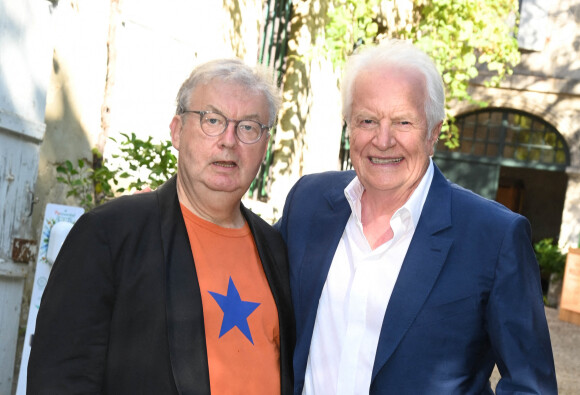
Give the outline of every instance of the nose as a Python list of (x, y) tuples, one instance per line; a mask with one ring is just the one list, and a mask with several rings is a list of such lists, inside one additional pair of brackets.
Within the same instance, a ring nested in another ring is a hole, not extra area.
[(227, 126), (224, 132), (219, 136), (220, 138), (220, 145), (224, 147), (231, 147), (235, 146), (238, 142), (236, 135), (236, 129), (237, 125), (236, 122), (235, 122), (229, 121), (231, 122), (228, 122)]
[(375, 135), (372, 141), (375, 146), (381, 150), (385, 150), (395, 145), (396, 143), (395, 134), (394, 130), (388, 122), (381, 122)]

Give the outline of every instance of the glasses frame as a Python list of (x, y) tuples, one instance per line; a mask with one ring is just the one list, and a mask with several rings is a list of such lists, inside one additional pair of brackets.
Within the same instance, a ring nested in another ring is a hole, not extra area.
[[(268, 130), (271, 129), (271, 126), (265, 125), (255, 120), (240, 120), (230, 119), (220, 112), (214, 111), (188, 110), (182, 108), (179, 115), (190, 113), (198, 114), (200, 118), (200, 128), (204, 134), (210, 137), (216, 137), (222, 135), (227, 129), (228, 125), (232, 122), (234, 123), (234, 129), (236, 137), (241, 143), (248, 144), (253, 144), (258, 142), (264, 134), (264, 130)], [(216, 114), (223, 117), (225, 120), (225, 124), (224, 129), (220, 133), (213, 135), (206, 133), (202, 126), (202, 122), (203, 118), (206, 114)], [(257, 123), (260, 127), (260, 135), (255, 140), (251, 141), (245, 141), (241, 139), (238, 133), (238, 128), (239, 122), (249, 121)]]

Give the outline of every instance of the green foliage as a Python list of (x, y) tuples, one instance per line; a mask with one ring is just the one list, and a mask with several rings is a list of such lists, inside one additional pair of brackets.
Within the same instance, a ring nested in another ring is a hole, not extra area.
[(545, 238), (534, 244), (534, 250), (536, 254), (536, 258), (540, 267), (541, 272), (545, 275), (548, 276), (553, 273), (559, 278), (563, 276), (565, 268), (566, 256), (568, 254), (563, 254), (558, 246), (554, 242), (552, 238)]
[[(122, 162), (119, 168), (110, 168), (103, 160), (102, 156), (97, 150), (93, 148), (93, 160), (79, 159), (74, 163), (68, 160), (57, 166), (57, 181), (68, 186), (67, 197), (74, 196), (85, 210), (89, 210), (109, 199), (129, 190), (141, 190), (146, 187), (154, 189), (170, 178), (176, 171), (177, 160), (171, 151), (171, 141), (165, 141), (158, 144), (154, 143), (150, 136), (146, 141), (138, 139), (133, 132), (131, 135), (123, 134), (124, 140), (119, 143), (120, 154), (112, 156)], [(130, 181), (127, 188), (122, 187), (116, 188), (122, 178)]]
[[(482, 68), (486, 68), (491, 76), (485, 83), (489, 85), (496, 85), (507, 75), (512, 74), (512, 69), (520, 60), (516, 37), (518, 0), (412, 0), (412, 12), (400, 14), (406, 10), (397, 7), (402, 4), (393, 0), (333, 0), (333, 9), (329, 14), (329, 21), (326, 27), (326, 50), (335, 67), (341, 67), (357, 42), (371, 43), (378, 41), (385, 37), (393, 37), (411, 40), (432, 57), (442, 75), (446, 87), (447, 103), (453, 100), (475, 102), (468, 92), (469, 81), (478, 76)], [(457, 128), (452, 124), (453, 118), (448, 109), (447, 113), (449, 122), (444, 128), (441, 138), (447, 140), (446, 144), (452, 148), (458, 146), (457, 137)], [(482, 106), (487, 105), (482, 102), (477, 102)]]
[(94, 207), (94, 195), (93, 178), (94, 172), (87, 159), (78, 159), (75, 167), (71, 161), (67, 160), (62, 164), (57, 166), (56, 170), (59, 175), (57, 175), (57, 181), (66, 185), (68, 189), (66, 197), (74, 196), (78, 200), (80, 205), (87, 210)]
[[(492, 74), (486, 84), (495, 86), (507, 75), (512, 74), (512, 69), (520, 60), (516, 37), (515, 19), (516, 21), (517, 0), (488, 0), (484, 1), (468, 0), (432, 0), (417, 8), (420, 15), (419, 24), (411, 30), (412, 40), (433, 58), (441, 73), (447, 90), (447, 99), (475, 103), (468, 91), (469, 81), (478, 76), (481, 66), (485, 65), (488, 71)], [(457, 146), (455, 130), (445, 131), (440, 138), (447, 139), (451, 148)], [(486, 106), (485, 102), (477, 102), (482, 106)], [(510, 16), (513, 22), (509, 24)]]
[(93, 165), (93, 172), (92, 177), (97, 205), (103, 202), (105, 199), (114, 197), (115, 193), (111, 185), (111, 181), (115, 186), (119, 184), (115, 177), (119, 170), (115, 169), (110, 169), (105, 165), (103, 163), (102, 155), (95, 149), (93, 149), (93, 156), (94, 160)]
[(56, 170), (58, 174), (57, 181), (68, 186), (67, 197), (74, 196), (82, 207), (88, 210), (101, 203), (106, 199), (114, 196), (114, 192), (110, 183), (117, 184), (115, 177), (116, 170), (111, 170), (102, 164), (102, 155), (95, 149), (93, 149), (93, 160), (92, 162), (84, 158), (78, 159), (75, 166), (72, 161), (68, 160), (57, 166)]
[[(125, 162), (126, 170), (122, 171), (118, 174), (119, 178), (132, 180), (128, 186), (128, 190), (135, 189), (139, 191), (146, 187), (155, 189), (166, 181), (176, 172), (177, 164), (177, 160), (171, 151), (172, 144), (169, 140), (156, 144), (150, 135), (146, 141), (138, 139), (134, 133), (129, 134), (120, 133), (126, 139), (121, 142), (119, 147), (121, 154), (113, 155), (114, 158), (120, 158)], [(117, 192), (123, 193), (125, 188), (119, 188)], [(144, 173), (148, 176), (142, 179)]]
[(325, 33), (326, 38), (325, 47), (328, 56), (331, 60), (335, 68), (341, 68), (349, 54), (351, 53), (355, 44), (359, 44), (365, 42), (373, 42), (378, 34), (379, 28), (376, 18), (380, 0), (368, 0), (364, 1), (356, 0), (334, 0), (332, 10), (329, 15), (329, 21), (326, 26)]

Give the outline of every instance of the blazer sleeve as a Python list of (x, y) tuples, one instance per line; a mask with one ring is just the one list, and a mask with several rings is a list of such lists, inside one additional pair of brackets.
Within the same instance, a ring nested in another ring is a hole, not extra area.
[(300, 181), (300, 179), (291, 189), (288, 194), (286, 198), (282, 213), (282, 216), (278, 220), (273, 226), (280, 234), (285, 243), (288, 241), (288, 219), (290, 207), (292, 204), (293, 197), (296, 190), (297, 186)]
[(504, 239), (500, 247), (493, 286), (491, 290), (486, 313), (487, 332), (488, 332), (501, 378), (496, 388), (496, 394), (557, 394), (557, 386), (551, 345), (544, 307), (538, 266), (530, 239), (531, 230), (528, 221), (523, 217), (517, 215), (506, 230)]
[(115, 294), (115, 288), (108, 239), (109, 235), (104, 227), (98, 223), (98, 217), (89, 212), (81, 217), (74, 226), (66, 240), (53, 267), (41, 301), (28, 367), (27, 390), (28, 394), (63, 394), (68, 393), (99, 394), (102, 389), (109, 330)]

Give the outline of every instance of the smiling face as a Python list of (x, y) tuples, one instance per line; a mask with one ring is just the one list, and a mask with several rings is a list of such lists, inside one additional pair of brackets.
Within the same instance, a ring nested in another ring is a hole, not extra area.
[[(258, 142), (251, 144), (245, 144), (239, 141), (235, 134), (235, 122), (229, 122), (226, 131), (219, 136), (209, 137), (201, 130), (199, 114), (185, 113), (174, 117), (170, 125), (173, 145), (179, 152), (178, 165), (178, 185), (185, 193), (188, 199), (212, 199), (226, 192), (232, 201), (239, 201), (247, 190), (258, 171), (266, 153), (269, 134), (265, 130)], [(219, 112), (229, 119), (244, 120), (255, 120), (262, 124), (268, 124), (269, 106), (263, 94), (256, 93), (242, 85), (214, 79), (208, 83), (195, 88), (192, 92), (187, 110)]]
[(424, 77), (417, 71), (390, 66), (386, 68), (374, 68), (360, 73), (354, 82), (352, 94), (352, 110), (348, 123), (350, 131), (351, 155), (352, 162), (358, 176), (366, 191), (375, 196), (390, 196), (405, 202), (419, 183), (429, 164), (429, 158), (433, 153), (433, 146), (439, 134), (441, 123), (435, 127), (429, 139), (425, 111), (426, 91)]

